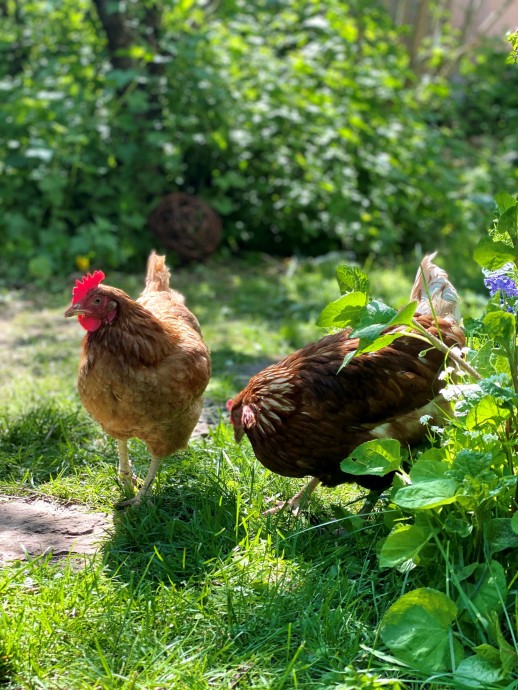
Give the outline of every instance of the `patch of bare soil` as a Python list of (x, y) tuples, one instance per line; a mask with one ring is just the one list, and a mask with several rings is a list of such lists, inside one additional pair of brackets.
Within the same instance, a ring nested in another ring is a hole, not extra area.
[(51, 553), (53, 558), (58, 558), (73, 555), (91, 555), (97, 551), (107, 530), (112, 525), (112, 517), (102, 513), (89, 513), (77, 506), (64, 506), (57, 503), (41, 499), (8, 497), (0, 497), (0, 564), (15, 560), (26, 558), (28, 553), (32, 558)]

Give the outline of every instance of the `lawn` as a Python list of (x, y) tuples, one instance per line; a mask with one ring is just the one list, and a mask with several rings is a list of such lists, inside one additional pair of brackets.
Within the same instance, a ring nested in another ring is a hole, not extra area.
[[(124, 512), (114, 512), (112, 505), (121, 495), (115, 480), (116, 446), (83, 411), (74, 386), (82, 332), (78, 324), (63, 319), (72, 280), (55, 285), (51, 291), (34, 288), (0, 294), (0, 338), (3, 366), (0, 372), (0, 495), (46, 497), (114, 515), (99, 552), (79, 565), (76, 558), (54, 560), (49, 556), (10, 563), (0, 571), (0, 681), (7, 689), (46, 688), (69, 690), (254, 688), (341, 688), (415, 687), (423, 687), (386, 653), (375, 633), (382, 613), (405, 589), (406, 576), (393, 570), (377, 570), (376, 543), (387, 532), (382, 505), (365, 524), (353, 515), (363, 494), (349, 486), (315, 492), (308, 510), (296, 519), (285, 513), (263, 517), (268, 497), (288, 497), (303, 484), (271, 474), (256, 461), (247, 442), (235, 445), (223, 405), (257, 370), (324, 333), (314, 325), (321, 308), (338, 294), (333, 272), (340, 258), (333, 256), (320, 260), (274, 260), (263, 256), (246, 261), (213, 259), (206, 264), (175, 269), (173, 281), (199, 319), (212, 354), (214, 374), (206, 394), (210, 434), (194, 439), (189, 449), (166, 461), (149, 503)], [(406, 301), (415, 267), (407, 269), (369, 271), (374, 294), (397, 308)], [(143, 276), (108, 276), (107, 281), (137, 296)], [(149, 457), (143, 444), (135, 440), (129, 447), (139, 475), (145, 472)]]

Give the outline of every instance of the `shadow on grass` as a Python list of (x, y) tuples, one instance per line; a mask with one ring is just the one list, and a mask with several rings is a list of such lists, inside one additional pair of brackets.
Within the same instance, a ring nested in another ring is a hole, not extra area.
[[(287, 497), (301, 483), (276, 476), (262, 469), (248, 448), (235, 447), (228, 427), (220, 426), (209, 440), (203, 441), (201, 445), (176, 456), (165, 469), (150, 501), (114, 514), (114, 531), (103, 549), (107, 568), (126, 581), (134, 581), (135, 577), (144, 576), (152, 581), (172, 583), (176, 586), (193, 585), (201, 587), (208, 577), (237, 556), (242, 548), (246, 553), (252, 541), (268, 544), (268, 550), (284, 561), (319, 563), (323, 569), (334, 567), (339, 560), (351, 561), (352, 551), (362, 564), (366, 561), (364, 535), (348, 534), (342, 528), (351, 514), (339, 504), (323, 507), (316, 498), (313, 509), (296, 518), (285, 511), (269, 517), (261, 513), (267, 506), (264, 497), (278, 494), (280, 486)], [(383, 528), (372, 519), (369, 529), (368, 542)]]
[[(266, 507), (265, 497), (279, 495), (287, 498), (302, 486), (302, 481), (290, 480), (265, 471), (254, 457), (246, 439), (240, 447), (235, 444), (229, 424), (221, 424), (211, 429), (208, 439), (194, 441), (189, 449), (166, 460), (149, 502), (114, 514), (114, 525), (103, 548), (107, 568), (126, 581), (145, 575), (153, 582), (171, 582), (178, 586), (187, 582), (201, 585), (210, 574), (235, 557), (236, 549), (246, 548), (252, 539), (265, 540), (280, 558), (301, 562), (317, 562), (324, 568), (333, 567), (341, 558), (350, 560), (351, 550), (362, 549), (361, 541), (340, 531), (349, 514), (338, 497), (336, 501), (322, 490), (327, 506), (315, 495), (308, 510), (299, 519), (282, 512), (273, 516), (261, 515)], [(85, 416), (81, 408), (66, 410), (59, 407), (46, 406), (30, 410), (20, 417), (4, 420), (0, 432), (0, 481), (22, 481), (34, 489), (47, 482), (47, 494), (74, 497), (79, 501), (103, 506), (117, 497), (113, 491), (113, 480), (116, 469), (116, 451), (112, 442), (105, 448), (110, 457), (102, 458), (98, 447), (92, 447), (92, 439), (102, 438), (99, 428)], [(135, 441), (129, 450), (141, 476), (148, 470), (149, 455), (143, 443)]]
[(218, 475), (218, 458), (214, 458), (216, 467), (209, 468), (207, 462), (198, 462), (200, 455), (197, 451), (187, 451), (169, 458), (154, 489), (152, 498), (137, 506), (114, 512), (114, 530), (110, 540), (106, 543), (103, 550), (108, 567), (125, 580), (132, 580), (136, 573), (146, 573), (150, 579), (181, 584), (193, 578), (198, 579), (214, 559), (223, 558), (243, 539), (245, 532), (239, 518), (239, 508), (237, 495)]

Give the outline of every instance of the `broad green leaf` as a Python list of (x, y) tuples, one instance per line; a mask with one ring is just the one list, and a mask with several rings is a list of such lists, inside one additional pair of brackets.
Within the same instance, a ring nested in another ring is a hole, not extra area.
[(452, 637), (451, 626), (457, 615), (457, 607), (451, 599), (440, 591), (429, 588), (420, 588), (407, 593), (395, 602), (384, 615), (381, 624), (381, 637), (394, 655), (410, 666), (422, 672), (430, 673), (452, 671), (451, 651), (454, 646), (455, 663), (462, 656), (461, 648)]
[(344, 265), (340, 265), (336, 270), (336, 277), (339, 287), (341, 295), (347, 294), (351, 292), (361, 292), (367, 295), (369, 291), (370, 283), (368, 276), (357, 267), (351, 267)]
[(485, 531), (487, 542), (489, 545), (491, 554), (493, 554), (509, 548), (514, 549), (518, 549), (518, 535), (513, 530), (511, 518), (493, 518), (487, 523)]
[(465, 426), (469, 431), (485, 424), (491, 423), (496, 426), (506, 420), (511, 415), (509, 410), (498, 406), (494, 399), (489, 396), (482, 399), (468, 414), (465, 421)]
[(501, 214), (508, 210), (510, 208), (516, 205), (517, 201), (508, 193), (503, 192), (495, 194), (494, 199), (496, 203)]
[(461, 481), (465, 476), (478, 477), (490, 467), (493, 461), (493, 455), (489, 452), (486, 453), (465, 448), (458, 452), (455, 457), (452, 464), (452, 474)]
[(500, 654), (499, 650), (492, 646), (488, 644), (482, 644), (473, 648), (473, 651), (475, 651), (478, 657), (496, 665), (498, 665), (500, 661)]
[(508, 312), (502, 311), (500, 310), (488, 312), (483, 319), (483, 324), (489, 336), (493, 337), (500, 344), (508, 345), (510, 341), (514, 337), (516, 324), (514, 315)]
[(398, 490), (394, 498), (395, 504), (402, 508), (411, 510), (430, 509), (456, 502), (455, 494), (458, 486), (456, 482), (450, 479), (438, 479), (419, 483), (404, 487)]
[(392, 471), (398, 470), (401, 463), (401, 447), (399, 441), (392, 439), (377, 439), (363, 443), (359, 446), (341, 463), (340, 467), (344, 472), (355, 475), (368, 475), (383, 476)]
[(472, 576), (476, 569), (480, 565), (477, 563), (471, 563), (461, 568), (456, 573), (456, 577), (459, 582), (465, 581), (467, 579)]
[(345, 356), (343, 361), (337, 373), (339, 373), (343, 368), (347, 366), (352, 359), (357, 355), (358, 351), (354, 350), (354, 351), (350, 352)]
[(490, 237), (485, 237), (480, 240), (475, 249), (473, 255), (476, 262), (481, 266), (490, 270), (495, 270), (501, 267), (507, 263), (514, 260), (514, 252), (511, 246), (500, 241), (493, 241)]
[(458, 686), (472, 690), (487, 690), (496, 686), (504, 677), (501, 665), (488, 660), (477, 654), (476, 656), (471, 656), (461, 661), (453, 673), (453, 678)]
[(417, 301), (412, 301), (400, 310), (397, 313), (390, 323), (389, 325), (406, 325), (411, 326), (413, 318), (415, 314), (417, 306)]
[(400, 331), (392, 333), (384, 334), (372, 341), (365, 339), (360, 340), (358, 349), (358, 353), (374, 352), (388, 346), (397, 339), (406, 334)]
[(416, 565), (419, 562), (417, 557), (422, 548), (425, 546), (432, 535), (431, 531), (415, 525), (406, 525), (402, 526), (397, 526), (388, 536), (383, 543), (379, 557), (379, 563), (381, 567), (395, 567), (409, 561), (413, 561)]
[(490, 395), (499, 401), (507, 401), (517, 405), (518, 403), (518, 394), (513, 390), (511, 378), (504, 374), (496, 374), (484, 379), (479, 382), (480, 387), (485, 394)]
[[(504, 674), (508, 674), (518, 669), (518, 652), (515, 645), (512, 645), (507, 641), (502, 632), (498, 616), (495, 613), (492, 617), (492, 629), (498, 644), (500, 661)], [(479, 648), (475, 647), (474, 650), (478, 655), (479, 652)]]
[(514, 533), (518, 535), (518, 512), (515, 512), (511, 519), (511, 527)]
[(505, 573), (502, 564), (492, 559), (488, 564), (482, 564), (478, 566), (474, 572), (470, 582), (464, 583), (465, 590), (474, 607), (480, 615), (488, 620), (493, 612), (499, 613), (507, 596), (507, 586)]
[(321, 313), (316, 322), (317, 326), (328, 328), (345, 328), (356, 322), (360, 317), (367, 303), (367, 295), (362, 292), (354, 291), (343, 296), (327, 305)]
[(431, 460), (438, 462), (443, 462), (446, 456), (446, 452), (444, 448), (431, 447), (426, 449), (419, 455), (418, 459), (415, 464)]
[(417, 303), (416, 301), (411, 302), (402, 309), (398, 311), (377, 300), (372, 300), (367, 306), (360, 321), (350, 336), (360, 338), (369, 337), (364, 331), (369, 328), (374, 327), (381, 327), (379, 332), (385, 328), (392, 326), (403, 325), (411, 326)]
[(515, 243), (517, 235), (517, 211), (518, 207), (516, 204), (506, 209), (498, 219), (498, 233), (507, 233)]
[(381, 325), (385, 326), (391, 324), (398, 312), (382, 302), (377, 300), (371, 300), (367, 305), (361, 319), (358, 323), (355, 329), (351, 334), (352, 337), (362, 337), (361, 331), (368, 327)]
[(376, 351), (391, 344), (395, 340), (406, 333), (399, 331), (382, 334), (384, 330), (388, 329), (392, 326), (411, 325), (415, 310), (416, 302), (412, 302), (408, 305), (398, 312), (384, 304), (376, 301), (371, 301), (367, 306), (366, 310), (361, 316), (361, 320), (351, 334), (351, 337), (358, 337), (360, 341), (358, 349), (359, 353)]
[(445, 474), (449, 469), (449, 465), (440, 460), (437, 460), (424, 454), (425, 457), (421, 456), (417, 462), (412, 467), (409, 474), (413, 485), (422, 482), (427, 482), (445, 478)]
[[(351, 332), (350, 337), (360, 339), (360, 347), (362, 342), (365, 342), (366, 344), (371, 343), (379, 337), (382, 331), (386, 328), (386, 324), (371, 324), (371, 325), (360, 327), (362, 328), (356, 328)], [(362, 320), (363, 322), (363, 315)]]
[(457, 535), (463, 538), (467, 537), (472, 533), (473, 529), (473, 524), (466, 519), (460, 518), (462, 517), (457, 517), (453, 514), (449, 514), (446, 519), (444, 526), (445, 529), (448, 534)]

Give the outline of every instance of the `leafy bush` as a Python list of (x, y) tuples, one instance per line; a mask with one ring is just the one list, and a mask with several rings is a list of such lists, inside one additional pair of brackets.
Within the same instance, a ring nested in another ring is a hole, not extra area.
[(488, 135), (504, 143), (508, 136), (515, 137), (518, 126), (518, 71), (514, 65), (505, 62), (505, 55), (499, 47), (492, 42), (482, 45), (474, 61), (468, 60), (462, 62), (459, 77), (453, 88), (453, 94), (457, 103), (457, 115), (455, 123), (463, 132), (465, 136), (470, 138)]
[(121, 75), (108, 68), (104, 57), (98, 55), (101, 45), (90, 2), (63, 0), (51, 5), (35, 2), (27, 3), (19, 13), (5, 20), (0, 31), (0, 53), (8, 55), (12, 41), (26, 47), (17, 63), (6, 61), (0, 79), (2, 106), (0, 117), (0, 140), (2, 183), (0, 197), (2, 208), (1, 228), (6, 239), (0, 257), (9, 275), (47, 279), (57, 271), (84, 268), (92, 258), (110, 267), (124, 266), (137, 255), (148, 251), (149, 239), (144, 232), (149, 194), (158, 189), (150, 177), (143, 179), (142, 170), (148, 172), (144, 145), (139, 151), (135, 142), (140, 136), (135, 93), (118, 94)]
[[(503, 193), (497, 197), (499, 216), (488, 237), (479, 242), (474, 256), (486, 273), (485, 282), (492, 295), (482, 319), (468, 321), (467, 331), (471, 341), (467, 356), (470, 365), (455, 357), (461, 368), (441, 393), (453, 403), (453, 415), (446, 427), (433, 429), (441, 444), (419, 454), (404, 482), (394, 488), (392, 495), (391, 531), (378, 547), (380, 568), (396, 568), (404, 574), (410, 587), (384, 614), (380, 626), (381, 639), (398, 660), (425, 675), (448, 674), (457, 688), (497, 688), (517, 677), (518, 649), (516, 634), (516, 582), (518, 543), (518, 481), (516, 461), (518, 384), (517, 316), (518, 308), (518, 199)], [(353, 326), (352, 336), (360, 337), (358, 352), (375, 350), (416, 327), (412, 319), (415, 302), (398, 312), (368, 298), (368, 278), (359, 270), (342, 267), (336, 272), (342, 297), (326, 307), (320, 318), (320, 325), (336, 328)], [(365, 443), (354, 451), (354, 463), (347, 458), (342, 465), (345, 472), (384, 474), (399, 468), (404, 453), (396, 440), (382, 439)], [(383, 327), (399, 324), (408, 327), (398, 333), (382, 334)]]
[(492, 193), (492, 165), (473, 154), (450, 128), (430, 123), (429, 109), (449, 100), (448, 88), (440, 84), (417, 90), (398, 33), (380, 6), (360, 0), (354, 2), (291, 0), (282, 3), (237, 1), (217, 9), (194, 9), (189, 2), (163, 8), (155, 36), (145, 23), (147, 3), (127, 3), (124, 18), (133, 31), (133, 44), (115, 55), (108, 51), (101, 23), (90, 0), (62, 0), (50, 4), (32, 0), (15, 9), (9, 3), (0, 28), (0, 92), (3, 100), (0, 115), (0, 230), (6, 239), (0, 250), (1, 269), (11, 278), (49, 279), (56, 271), (83, 270), (91, 262), (110, 268), (140, 268), (150, 247), (156, 243), (147, 227), (147, 216), (162, 195), (178, 189), (203, 196), (223, 216), (227, 245), (275, 252), (316, 254), (333, 249), (346, 249), (361, 258), (411, 252), (416, 244), (434, 248), (455, 243), (455, 257), (462, 256), (487, 216), (487, 195)]
[[(210, 63), (228, 86), (230, 100), (224, 105), (232, 111), (233, 120), (200, 145), (199, 158), (218, 161), (202, 191), (226, 217), (226, 233), (241, 246), (282, 253), (297, 251), (312, 254), (343, 247), (361, 258), (412, 251), (417, 244), (433, 247), (451, 243), (452, 235), (461, 237), (456, 248), (464, 254), (466, 241), (487, 220), (487, 205), (482, 204), (480, 191), (492, 193), (489, 169), (466, 162), (467, 150), (450, 129), (430, 125), (427, 99), (418, 99), (406, 55), (385, 13), (371, 3), (354, 2), (345, 14), (342, 2), (308, 4), (294, 0), (273, 9), (265, 4), (260, 11), (249, 4), (225, 22), (214, 22), (209, 28), (212, 50)], [(432, 86), (426, 95), (436, 103), (448, 100), (448, 89)], [(196, 179), (189, 178), (190, 184), (196, 189)]]

